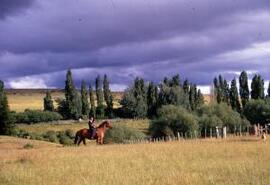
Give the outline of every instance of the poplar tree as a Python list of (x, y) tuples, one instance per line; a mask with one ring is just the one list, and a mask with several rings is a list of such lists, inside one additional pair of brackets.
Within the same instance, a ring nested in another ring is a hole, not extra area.
[(110, 92), (109, 81), (107, 76), (105, 73), (103, 83), (104, 98), (107, 106), (106, 111), (107, 116), (109, 117), (113, 117), (113, 97), (111, 91)]
[(231, 81), (230, 96), (230, 103), (233, 110), (235, 110), (240, 113), (241, 111), (241, 107), (239, 99), (238, 89), (236, 83), (236, 79), (234, 79)]
[(87, 89), (86, 82), (83, 80), (81, 84), (81, 94), (82, 110), (82, 115), (88, 116), (89, 114), (89, 109), (88, 94)]
[(5, 92), (4, 91), (4, 85), (3, 81), (0, 80), (0, 135), (10, 135), (12, 132), (15, 125), (14, 124), (11, 118), (8, 102), (8, 100)]
[(148, 87), (147, 94), (147, 102), (148, 112), (148, 116), (151, 117), (155, 115), (156, 115), (157, 104), (158, 98), (158, 91), (157, 86), (155, 86), (153, 82), (150, 82)]
[(45, 95), (43, 103), (44, 107), (44, 111), (54, 111), (54, 107), (53, 102), (51, 95), (51, 93), (52, 92), (48, 91), (46, 93), (46, 97)]
[(239, 77), (240, 90), (240, 94), (242, 106), (244, 108), (247, 103), (249, 100), (250, 93), (248, 83), (248, 76), (246, 72), (247, 71), (242, 71), (242, 72)]
[(256, 74), (253, 78), (252, 80), (251, 87), (251, 98), (254, 99), (264, 99), (265, 95), (264, 94), (264, 81), (261, 76)]
[(189, 81), (186, 79), (183, 84), (183, 89), (186, 94), (190, 93), (189, 92)]
[(65, 111), (66, 111), (65, 115), (70, 119), (78, 119), (81, 115), (81, 108), (82, 110), (80, 96), (76, 90), (76, 89), (73, 82), (71, 70), (68, 70), (67, 72), (65, 84)]
[(103, 102), (104, 101), (103, 96), (102, 85), (102, 81), (100, 75), (98, 75), (96, 79), (96, 84), (95, 82), (96, 88), (96, 93), (97, 101), (96, 116), (99, 118), (104, 118), (104, 114), (105, 112)]
[(199, 107), (203, 105), (204, 103), (204, 98), (203, 94), (202, 94), (200, 89), (198, 89), (196, 99), (196, 107)]
[(214, 81), (214, 92), (217, 102), (217, 103), (221, 103), (222, 99), (222, 93), (221, 89), (220, 84), (217, 78), (215, 76), (213, 83)]
[(268, 98), (270, 98), (270, 81), (269, 83), (267, 92), (268, 94)]
[(92, 87), (90, 83), (89, 87), (89, 91), (90, 105), (91, 105), (90, 110), (89, 116), (94, 117), (96, 117), (96, 112), (95, 101), (95, 97), (93, 88)]
[(191, 85), (190, 87), (189, 96), (189, 101), (191, 110), (195, 110), (196, 108), (196, 98), (195, 100), (196, 96), (196, 86), (195, 85)]

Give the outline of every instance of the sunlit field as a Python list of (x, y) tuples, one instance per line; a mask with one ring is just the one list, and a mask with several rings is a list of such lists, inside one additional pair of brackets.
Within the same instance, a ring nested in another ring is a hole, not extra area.
[[(151, 184), (155, 185), (160, 184), (186, 184), (202, 185), (209, 184), (255, 184), (268, 185), (270, 182), (270, 168), (269, 164), (270, 156), (270, 141), (263, 141), (256, 137), (252, 138), (231, 138), (227, 140), (198, 140), (180, 141), (145, 144), (121, 145), (109, 145), (97, 146), (94, 144), (90, 144), (80, 147), (59, 147), (59, 145), (49, 143), (46, 145), (42, 142), (20, 139), (15, 139), (8, 137), (0, 136), (0, 185), (13, 185), (17, 184), (26, 185), (38, 184), (59, 185), (112, 184), (118, 185), (139, 184)], [(23, 149), (24, 143), (32, 143), (34, 149)]]
[[(26, 109), (37, 110), (43, 110), (43, 98), (44, 98), (46, 94), (46, 90), (42, 90), (36, 89), (38, 90), (31, 89), (28, 89), (24, 90), (7, 90), (7, 94), (10, 108), (12, 111), (21, 112), (22, 112)], [(53, 99), (54, 99), (54, 103), (55, 107), (57, 107), (57, 102), (56, 104), (55, 100), (59, 98), (64, 98), (64, 92), (60, 90), (51, 90), (51, 94)], [(120, 106), (119, 102), (123, 94), (116, 92), (113, 93), (114, 101), (114, 107), (116, 108)]]

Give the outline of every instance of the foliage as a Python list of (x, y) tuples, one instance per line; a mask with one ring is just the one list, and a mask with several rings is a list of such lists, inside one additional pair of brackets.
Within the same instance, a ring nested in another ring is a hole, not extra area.
[(65, 86), (65, 102), (61, 104), (63, 107), (62, 111), (64, 111), (63, 116), (68, 119), (78, 119), (81, 117), (82, 111), (81, 97), (80, 96), (76, 90), (76, 89), (73, 83), (72, 74), (70, 70), (67, 71)]
[(34, 148), (33, 144), (29, 143), (27, 143), (22, 147), (25, 149), (30, 149)]
[(25, 110), (25, 112), (20, 113), (16, 113), (12, 115), (15, 117), (16, 123), (26, 123), (30, 124), (31, 123), (46, 122), (55, 121), (63, 119), (63, 118), (60, 113), (47, 111), (29, 110)]
[(240, 113), (241, 111), (241, 107), (239, 99), (238, 91), (236, 83), (236, 81), (234, 78), (231, 82), (230, 97), (230, 104), (233, 110), (234, 110)]
[(104, 99), (103, 98), (102, 83), (102, 81), (100, 75), (98, 75), (95, 82), (96, 88), (97, 105), (96, 112), (96, 117), (99, 118), (104, 118), (105, 114), (105, 106), (103, 104)]
[(260, 100), (250, 100), (246, 105), (244, 109), (244, 114), (249, 121), (253, 124), (257, 124), (257, 123), (261, 124), (265, 124), (270, 122), (270, 100), (266, 99), (267, 100), (262, 100), (258, 99)]
[(48, 91), (47, 90), (46, 95), (44, 98), (44, 111), (54, 111), (54, 107), (53, 102), (50, 91)]
[(111, 91), (110, 92), (109, 81), (107, 76), (105, 73), (103, 83), (104, 98), (107, 106), (106, 111), (106, 115), (111, 118), (112, 116), (113, 118), (113, 97)]
[(256, 74), (253, 78), (252, 80), (251, 87), (251, 98), (254, 99), (264, 99), (265, 95), (264, 94), (264, 81), (261, 76)]
[(145, 134), (135, 129), (131, 128), (128, 127), (124, 125), (116, 124), (117, 125), (113, 125), (113, 128), (107, 131), (104, 139), (105, 143), (124, 143), (130, 140), (141, 140), (146, 138)]
[(248, 83), (248, 77), (246, 71), (243, 71), (240, 76), (239, 78), (240, 90), (240, 94), (242, 105), (243, 109), (244, 108), (246, 104), (249, 100), (249, 95), (250, 95)]
[(88, 93), (86, 88), (86, 84), (84, 80), (83, 80), (81, 84), (81, 99), (82, 111), (82, 115), (87, 115), (88, 117), (89, 113), (89, 106), (88, 97)]
[(246, 120), (242, 119), (240, 114), (232, 109), (230, 106), (225, 103), (221, 103), (219, 104), (215, 104), (202, 106), (201, 108), (197, 110), (197, 113), (200, 119), (200, 128), (202, 128), (205, 126), (226, 126), (228, 127), (228, 131), (231, 132), (236, 128), (234, 127), (239, 127), (240, 125), (243, 127), (247, 126), (248, 122)]
[(10, 135), (13, 129), (14, 129), (14, 125), (9, 108), (8, 101), (6, 94), (4, 91), (4, 84), (0, 79), (0, 135), (4, 134), (5, 135)]
[(152, 122), (149, 129), (152, 137), (172, 136), (177, 134), (177, 132), (190, 134), (197, 130), (198, 130), (198, 122), (196, 117), (185, 109), (185, 108), (179, 106), (169, 105), (165, 105), (167, 106), (163, 106), (158, 110), (157, 119)]
[(152, 117), (156, 115), (158, 99), (158, 90), (157, 86), (155, 86), (153, 82), (149, 82), (151, 83), (148, 85), (147, 93), (147, 97), (148, 117)]
[(147, 97), (145, 85), (143, 79), (137, 78), (136, 78), (134, 82), (134, 85), (126, 90), (124, 93), (124, 95), (120, 103), (122, 106), (122, 110), (123, 114), (127, 117), (138, 118), (145, 118), (147, 115), (147, 109), (148, 111), (147, 104)]
[(91, 105), (89, 116), (94, 117), (96, 117), (96, 111), (95, 102), (94, 91), (91, 85), (90, 83), (89, 90), (90, 105)]

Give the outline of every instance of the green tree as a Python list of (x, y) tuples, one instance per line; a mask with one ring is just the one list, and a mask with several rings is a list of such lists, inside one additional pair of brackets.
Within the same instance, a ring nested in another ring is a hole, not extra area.
[(270, 98), (270, 83), (269, 81), (268, 90), (267, 88), (268, 98)]
[(230, 89), (227, 81), (224, 79), (223, 85), (224, 89), (224, 102), (228, 104), (229, 106), (230, 104)]
[(183, 84), (183, 89), (186, 94), (190, 93), (189, 92), (190, 84), (189, 86), (189, 81), (186, 79)]
[(87, 89), (86, 82), (83, 80), (81, 84), (81, 97), (82, 111), (82, 115), (88, 116), (89, 114), (89, 109), (88, 94)]
[(104, 98), (107, 106), (106, 111), (107, 116), (109, 117), (113, 117), (113, 97), (111, 91), (110, 92), (109, 81), (107, 76), (105, 73), (103, 83)]
[(90, 83), (89, 88), (89, 95), (91, 108), (90, 109), (89, 116), (94, 117), (96, 117), (96, 111), (95, 102), (95, 98), (94, 91)]
[(239, 78), (240, 90), (240, 94), (242, 105), (243, 109), (249, 100), (250, 93), (248, 83), (248, 77), (246, 71), (243, 71), (240, 76)]
[(99, 118), (104, 118), (105, 114), (105, 108), (103, 102), (104, 101), (103, 97), (102, 82), (100, 75), (98, 75), (96, 79), (96, 93), (97, 101), (96, 116)]
[(72, 119), (78, 119), (81, 115), (81, 102), (80, 97), (73, 83), (72, 75), (71, 70), (68, 70), (67, 72), (65, 86), (65, 103), (63, 104), (65, 107), (64, 109), (66, 112), (65, 116), (68, 116), (65, 118)]
[(174, 136), (179, 132), (180, 133), (187, 133), (184, 135), (190, 136), (196, 131), (198, 130), (198, 123), (197, 118), (186, 109), (180, 106), (168, 105), (164, 106), (162, 106), (158, 111), (157, 115), (157, 119), (153, 120), (150, 126), (149, 130), (152, 137)]
[(264, 94), (264, 81), (261, 76), (256, 74), (253, 78), (252, 80), (251, 87), (251, 98), (254, 99), (264, 99), (265, 95)]
[(214, 81), (214, 94), (216, 98), (217, 102), (217, 103), (221, 103), (222, 101), (222, 93), (220, 85), (218, 80), (215, 76), (213, 83)]
[(44, 102), (43, 100), (44, 104), (43, 102), (44, 107), (44, 111), (54, 111), (54, 107), (53, 102), (51, 95), (51, 93), (52, 92), (48, 91), (47, 90), (46, 95), (44, 98)]
[(270, 101), (266, 99), (266, 100), (259, 99), (257, 100), (250, 100), (246, 105), (244, 109), (244, 114), (247, 119), (253, 124), (258, 124), (258, 123), (262, 125), (266, 124), (270, 122)]
[(191, 110), (195, 110), (196, 108), (196, 96), (197, 90), (196, 85), (192, 85), (190, 86), (189, 97), (189, 101)]
[(158, 91), (157, 86), (155, 86), (153, 82), (150, 82), (148, 87), (147, 94), (147, 101), (148, 113), (148, 117), (152, 117), (156, 115), (157, 107), (158, 95)]
[(200, 89), (198, 89), (196, 98), (195, 99), (196, 103), (196, 107), (202, 107), (200, 106), (204, 105), (204, 98), (203, 94), (202, 94)]
[(4, 85), (3, 81), (0, 80), (0, 135), (10, 135), (12, 133), (14, 126), (13, 119), (12, 121), (11, 114), (9, 109), (8, 100), (6, 94), (4, 91)]
[(230, 103), (233, 110), (235, 110), (240, 113), (241, 111), (241, 106), (240, 104), (238, 91), (236, 83), (236, 79), (233, 79), (231, 82), (230, 97)]
[(181, 86), (181, 83), (179, 74), (178, 74), (174, 76), (173, 76), (170, 84), (172, 84), (169, 86)]

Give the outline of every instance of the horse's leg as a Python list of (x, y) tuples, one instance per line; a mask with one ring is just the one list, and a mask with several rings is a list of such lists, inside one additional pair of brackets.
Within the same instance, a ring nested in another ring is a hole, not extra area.
[(79, 146), (83, 139), (80, 137), (79, 139), (78, 146)]
[(84, 137), (83, 140), (83, 144), (86, 145), (86, 141)]

